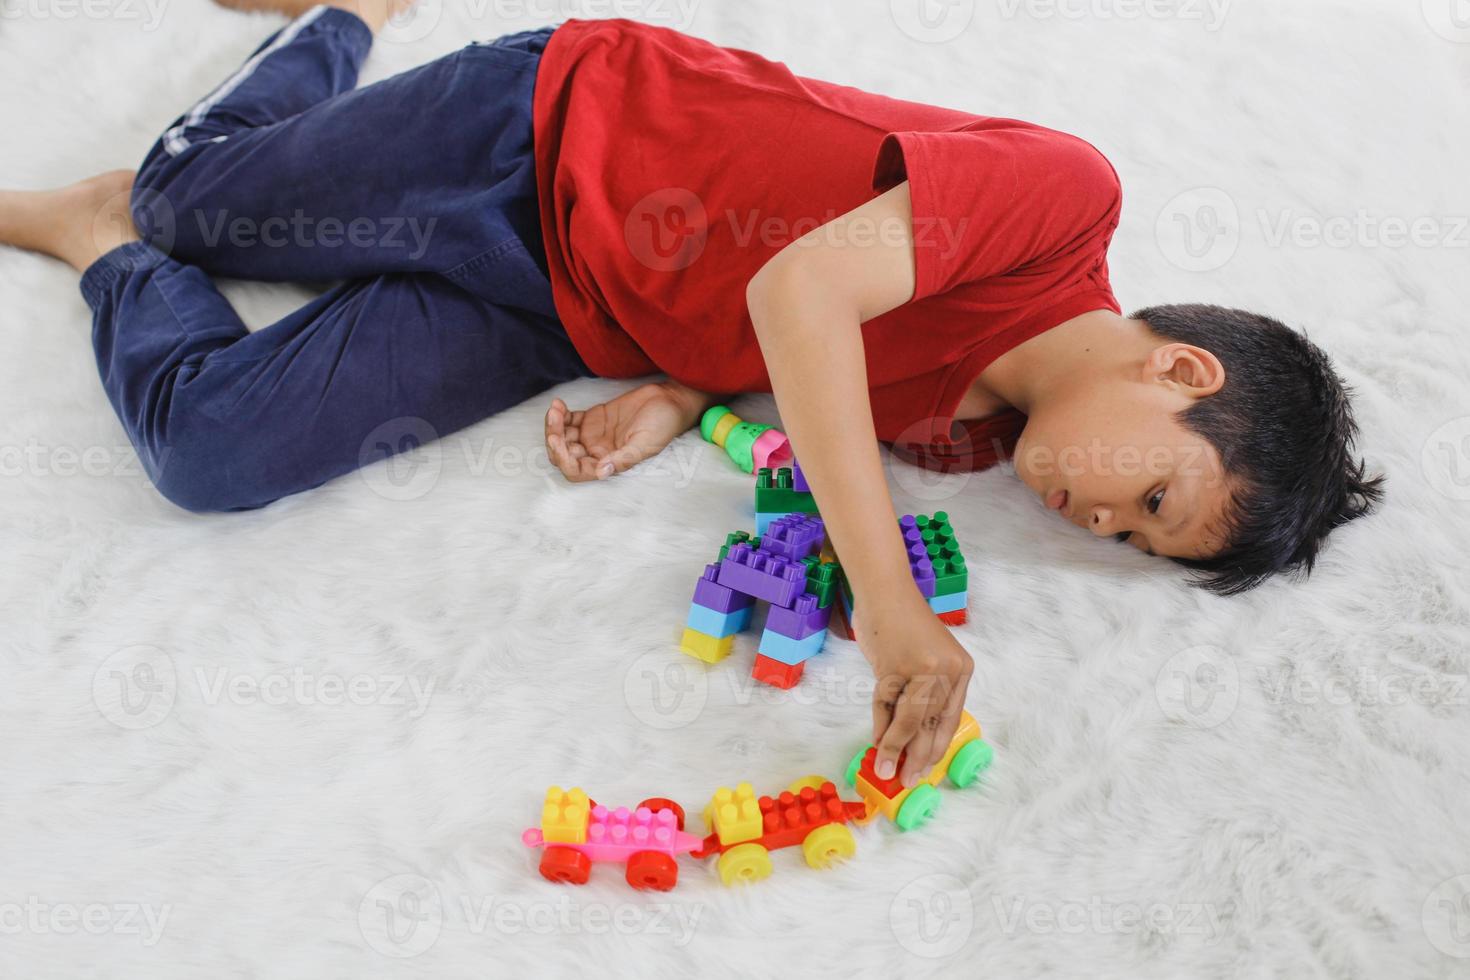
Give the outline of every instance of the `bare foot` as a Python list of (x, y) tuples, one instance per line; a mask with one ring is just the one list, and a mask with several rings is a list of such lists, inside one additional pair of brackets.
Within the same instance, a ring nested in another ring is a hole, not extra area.
[(267, 11), (279, 13), (294, 19), (316, 6), (323, 5), (344, 10), (357, 15), (376, 34), (393, 17), (411, 8), (418, 0), (215, 0), (220, 6), (245, 11)]
[(6, 244), (60, 258), (81, 272), (113, 248), (139, 239), (131, 218), (130, 195), (135, 175), (134, 171), (120, 170), (102, 174), (62, 188), (42, 191), (0, 191), (0, 244)]

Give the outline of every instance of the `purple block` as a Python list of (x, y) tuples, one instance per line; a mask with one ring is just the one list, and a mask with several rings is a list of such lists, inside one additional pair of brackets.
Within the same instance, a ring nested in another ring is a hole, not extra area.
[(749, 596), (717, 583), (719, 564), (711, 564), (706, 567), (702, 576), (697, 583), (693, 598), (694, 603), (722, 613), (729, 613), (753, 606), (755, 600)]
[(932, 562), (914, 516), (907, 515), (900, 519), (900, 528), (904, 538), (913, 577), (921, 592), (926, 597), (934, 597), (936, 589), (936, 578)]
[(829, 627), (832, 605), (820, 608), (817, 604), (817, 597), (810, 592), (799, 596), (791, 608), (772, 606), (765, 624), (766, 629), (794, 640), (800, 640)]
[(817, 553), (821, 550), (825, 532), (824, 524), (820, 518), (808, 514), (792, 513), (784, 516), (770, 523), (760, 540), (760, 549), (796, 561)]
[(792, 463), (793, 477), (793, 490), (804, 493), (811, 493), (810, 488), (797, 460), (793, 457)]
[(751, 549), (748, 543), (741, 542), (730, 548), (718, 571), (717, 583), (738, 592), (782, 606), (790, 606), (805, 592), (806, 566), (800, 562), (794, 562), (780, 555)]

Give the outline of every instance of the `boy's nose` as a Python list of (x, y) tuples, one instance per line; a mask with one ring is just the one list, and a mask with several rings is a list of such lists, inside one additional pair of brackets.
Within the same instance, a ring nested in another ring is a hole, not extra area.
[(1092, 508), (1090, 513), (1089, 528), (1096, 534), (1100, 536), (1111, 535), (1115, 532), (1115, 515), (1111, 508), (1104, 505), (1097, 505)]

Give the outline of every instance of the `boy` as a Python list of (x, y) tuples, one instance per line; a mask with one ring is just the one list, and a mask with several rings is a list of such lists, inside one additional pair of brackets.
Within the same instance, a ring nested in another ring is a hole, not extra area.
[[(0, 240), (62, 257), (82, 272), (104, 388), (160, 491), (189, 510), (247, 509), (320, 484), (367, 461), (364, 438), (385, 421), (414, 417), (447, 434), (567, 379), (669, 375), (583, 412), (554, 400), (545, 419), (547, 451), (570, 480), (604, 478), (661, 450), (719, 395), (771, 389), (863, 611), (857, 637), (879, 680), (873, 707), (879, 774), (914, 783), (944, 751), (963, 706), (972, 660), (913, 588), (880, 464), (879, 439), (922, 465), (975, 469), (1011, 453), (1019, 477), (1064, 519), (1197, 569), (1216, 592), (1236, 593), (1283, 569), (1309, 568), (1328, 530), (1366, 511), (1381, 491), (1352, 454), (1355, 429), (1343, 387), (1319, 349), (1271, 318), (1208, 306), (1158, 306), (1124, 319), (1109, 287), (1106, 256), (1122, 201), (1113, 167), (1083, 140), (1030, 124), (901, 102), (793, 76), (781, 64), (625, 21), (574, 22), (478, 45), (363, 90), (352, 90), (373, 36), (399, 0), (259, 0), (295, 19), (165, 133), (137, 174), (112, 173), (60, 191), (0, 196)], [(206, 277), (347, 281), (284, 320), (251, 336)]]

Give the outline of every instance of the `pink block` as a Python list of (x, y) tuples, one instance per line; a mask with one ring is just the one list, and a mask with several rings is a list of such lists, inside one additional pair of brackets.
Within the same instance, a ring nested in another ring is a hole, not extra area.
[(544, 846), (565, 847), (587, 855), (594, 862), (610, 862), (625, 863), (633, 855), (640, 852), (653, 851), (676, 856), (699, 848), (703, 842), (701, 838), (678, 830), (676, 813), (668, 808), (654, 812), (644, 806), (632, 811), (624, 807), (611, 810), (599, 804), (590, 813), (586, 843), (579, 844), (555, 842), (547, 845), (539, 829), (533, 827), (522, 834), (523, 843), (531, 847)]
[(787, 465), (792, 455), (787, 437), (777, 429), (768, 429), (759, 436), (752, 445), (752, 455), (755, 469), (772, 468)]

